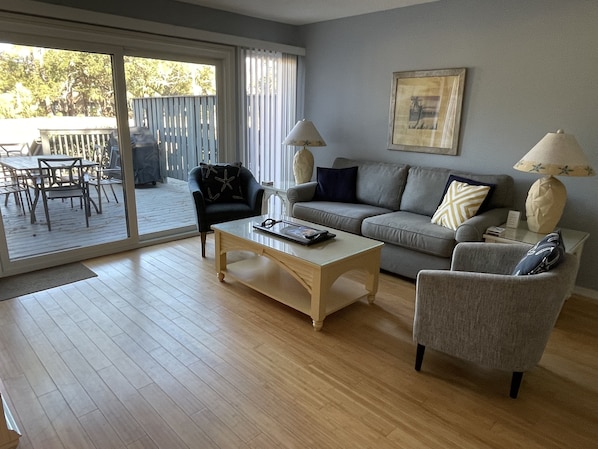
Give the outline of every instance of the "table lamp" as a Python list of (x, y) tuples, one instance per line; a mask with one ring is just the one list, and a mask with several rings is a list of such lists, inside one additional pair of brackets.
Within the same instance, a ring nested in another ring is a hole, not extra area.
[(553, 176), (593, 176), (595, 173), (574, 136), (560, 129), (553, 133), (549, 133), (543, 138), (514, 166), (516, 170), (547, 175), (539, 179), (531, 186), (526, 199), (526, 210), (528, 227), (531, 231), (544, 234), (553, 231), (562, 216), (566, 201), (566, 190), (564, 184)]
[(295, 146), (304, 146), (295, 155), (293, 161), (293, 171), (296, 184), (302, 184), (310, 181), (312, 176), (313, 171), (314, 159), (312, 154), (307, 148), (307, 146), (326, 146), (326, 144), (312, 122), (304, 119), (298, 121), (286, 138), (283, 142), (284, 145)]

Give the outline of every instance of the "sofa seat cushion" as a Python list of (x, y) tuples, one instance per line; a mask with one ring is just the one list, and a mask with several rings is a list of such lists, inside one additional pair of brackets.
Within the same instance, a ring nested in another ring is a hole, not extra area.
[(366, 218), (362, 223), (362, 235), (386, 243), (411, 249), (440, 257), (450, 258), (456, 244), (454, 231), (445, 227), (430, 222), (430, 216), (401, 211)]
[(324, 201), (296, 202), (293, 208), (293, 217), (303, 220), (340, 230), (356, 234), (360, 234), (363, 220), (368, 217), (391, 212), (387, 209), (365, 204), (353, 203), (344, 203)]
[(218, 223), (245, 218), (248, 218), (256, 215), (254, 209), (246, 203), (238, 202), (234, 202), (230, 203), (206, 203), (205, 208), (205, 213), (210, 216), (210, 221), (213, 223)]

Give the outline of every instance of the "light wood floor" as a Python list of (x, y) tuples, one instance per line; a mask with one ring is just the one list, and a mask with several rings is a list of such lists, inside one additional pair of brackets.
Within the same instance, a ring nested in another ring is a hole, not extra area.
[(414, 283), (383, 274), (375, 305), (359, 302), (326, 318), (322, 332), (313, 331), (310, 318), (231, 281), (220, 285), (213, 270), (213, 240), (208, 239), (208, 259), (201, 260), (198, 237), (85, 262), (99, 277), (0, 303), (0, 375), (13, 413), (23, 433), (20, 449), (286, 448), (598, 448), (598, 302), (573, 296), (564, 307), (540, 365), (525, 375), (518, 400), (508, 399), (510, 373), (486, 370), (429, 350), (420, 373), (414, 371), (415, 348), (411, 338), (414, 295)]

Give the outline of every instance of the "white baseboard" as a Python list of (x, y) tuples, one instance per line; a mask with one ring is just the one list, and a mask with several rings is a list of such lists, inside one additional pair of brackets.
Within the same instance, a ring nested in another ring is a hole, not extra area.
[(589, 298), (594, 300), (598, 300), (598, 291), (591, 289), (575, 286), (573, 292), (575, 294)]

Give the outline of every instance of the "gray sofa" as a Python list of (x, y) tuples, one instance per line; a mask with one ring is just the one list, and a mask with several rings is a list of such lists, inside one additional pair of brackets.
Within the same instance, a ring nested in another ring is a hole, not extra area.
[[(509, 209), (513, 206), (514, 181), (509, 175), (481, 175), (440, 168), (433, 168), (392, 163), (336, 158), (332, 168), (345, 168), (357, 166), (356, 196), (357, 202), (351, 203), (324, 201), (313, 201), (317, 182), (311, 182), (294, 186), (287, 191), (290, 213), (293, 217), (385, 242), (382, 252), (381, 269), (414, 279), (421, 269), (449, 269), (453, 250), (457, 243), (469, 241), (482, 241), (485, 230), (490, 226), (498, 226), (506, 221)], [(430, 222), (431, 218), (442, 200), (448, 178), (452, 174), (477, 181), (496, 185), (485, 209), (465, 222), (456, 231)]]

